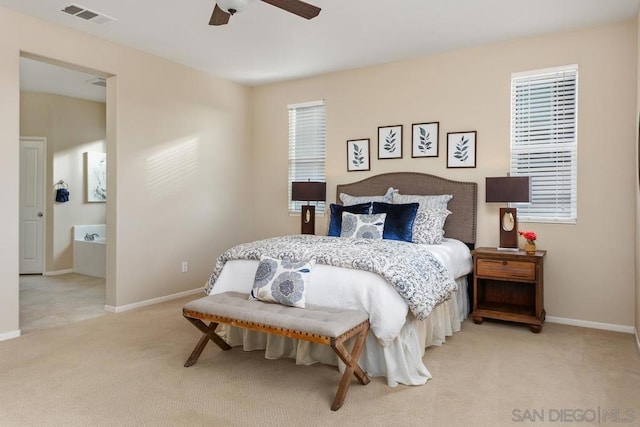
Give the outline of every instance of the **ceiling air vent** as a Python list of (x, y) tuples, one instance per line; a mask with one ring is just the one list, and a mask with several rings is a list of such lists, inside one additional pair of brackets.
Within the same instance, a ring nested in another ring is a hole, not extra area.
[(70, 4), (71, 5), (64, 6), (61, 11), (68, 14), (82, 19), (88, 21), (98, 24), (103, 24), (109, 22), (115, 21), (116, 19), (108, 16), (88, 9), (80, 5)]
[(99, 77), (95, 77), (86, 81), (86, 83), (93, 85), (104, 87), (106, 87), (106, 80), (103, 78)]

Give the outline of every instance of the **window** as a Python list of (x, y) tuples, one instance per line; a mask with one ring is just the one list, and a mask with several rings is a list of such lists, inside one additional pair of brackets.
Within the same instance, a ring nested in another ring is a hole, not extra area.
[(577, 219), (577, 91), (578, 71), (576, 65), (523, 73), (512, 74), (511, 97), (511, 176), (531, 176), (531, 203), (526, 204), (514, 203), (520, 220), (536, 222), (558, 222), (575, 223)]
[[(289, 163), (288, 186), (288, 199), (289, 213), (300, 213), (301, 205), (306, 202), (296, 201), (291, 201), (291, 183), (295, 181), (320, 181), (325, 182), (325, 157), (326, 135), (325, 101), (315, 101), (306, 103), (289, 105)], [(311, 202), (316, 204), (316, 212), (322, 214), (325, 209), (325, 202)]]

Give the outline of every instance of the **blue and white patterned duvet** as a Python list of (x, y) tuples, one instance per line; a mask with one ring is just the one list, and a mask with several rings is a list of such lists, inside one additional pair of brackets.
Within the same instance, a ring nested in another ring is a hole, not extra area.
[(435, 306), (448, 299), (457, 290), (457, 286), (451, 274), (426, 246), (390, 240), (378, 240), (355, 238), (343, 238), (309, 235), (294, 235), (267, 239), (238, 245), (228, 250), (218, 258), (213, 272), (205, 286), (206, 293), (210, 294), (227, 261), (236, 260), (259, 260), (262, 255), (278, 258), (288, 258), (295, 262), (314, 258), (317, 264), (368, 271), (379, 275), (388, 281), (405, 301), (413, 314), (421, 320), (427, 317)]

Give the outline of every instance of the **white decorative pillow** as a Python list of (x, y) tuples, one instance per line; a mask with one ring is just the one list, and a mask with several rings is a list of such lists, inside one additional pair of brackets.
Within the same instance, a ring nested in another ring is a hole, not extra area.
[[(393, 204), (415, 203), (419, 203), (419, 208), (414, 221), (412, 243), (441, 244), (444, 233), (444, 223), (447, 217), (451, 212), (447, 210), (448, 202), (454, 197), (450, 194), (436, 195), (413, 195), (393, 194)], [(439, 215), (429, 211), (430, 210), (442, 211)], [(448, 212), (442, 219), (443, 211)]]
[(297, 262), (293, 262), (288, 259), (278, 259), (265, 256), (261, 256), (250, 297), (261, 301), (272, 302), (294, 307), (305, 308), (305, 294), (311, 270), (315, 263), (314, 259)]
[(439, 209), (425, 208), (418, 210), (414, 223), (412, 242), (433, 245), (442, 243), (444, 236), (444, 224), (448, 216), (452, 213), (445, 209)]
[(394, 194), (395, 194), (399, 191), (391, 186), (387, 191), (385, 195), (369, 196), (352, 196), (345, 193), (340, 193), (339, 197), (341, 201), (344, 206), (354, 205), (364, 203), (373, 202), (392, 203), (392, 199)]
[(385, 221), (387, 213), (377, 214), (354, 214), (347, 212), (342, 212), (342, 227), (340, 237), (359, 238), (382, 239)]
[(409, 195), (394, 193), (392, 196), (392, 203), (396, 204), (419, 203), (419, 209), (426, 208), (443, 209), (447, 209), (448, 202), (454, 197), (450, 194), (436, 195)]

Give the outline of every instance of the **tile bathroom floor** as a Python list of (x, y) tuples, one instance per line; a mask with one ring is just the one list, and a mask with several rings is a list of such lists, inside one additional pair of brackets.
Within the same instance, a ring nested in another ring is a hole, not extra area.
[(73, 273), (53, 276), (33, 275), (20, 275), (20, 325), (21, 333), (25, 334), (40, 329), (63, 325), (74, 322), (110, 314), (104, 310), (105, 302), (105, 279)]

